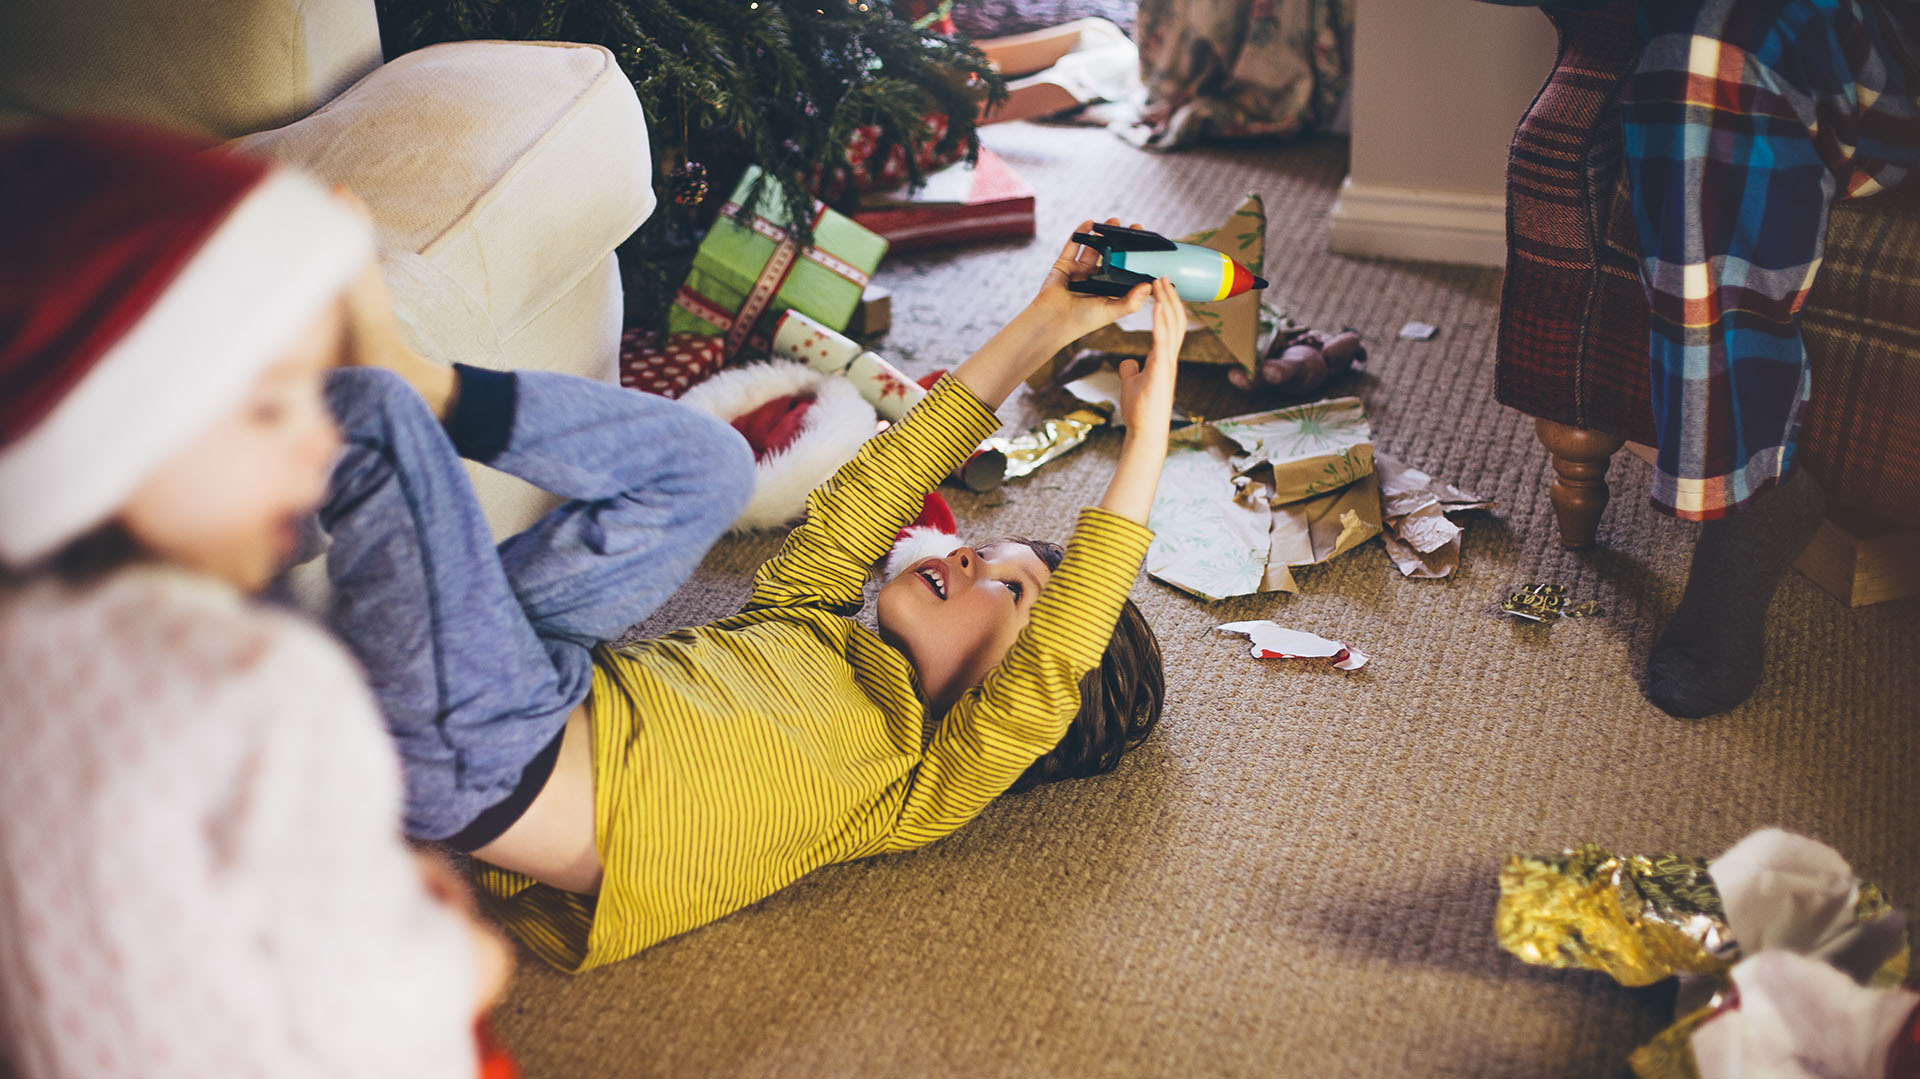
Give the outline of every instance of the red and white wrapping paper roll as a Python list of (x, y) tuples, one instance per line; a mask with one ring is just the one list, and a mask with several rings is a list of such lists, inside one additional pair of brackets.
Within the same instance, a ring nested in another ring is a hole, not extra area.
[(863, 350), (858, 343), (795, 310), (787, 310), (777, 320), (773, 338), (773, 352), (777, 355), (804, 363), (822, 373), (843, 375), (853, 382), (863, 396), (883, 418), (897, 423), (927, 392), (876, 353)]

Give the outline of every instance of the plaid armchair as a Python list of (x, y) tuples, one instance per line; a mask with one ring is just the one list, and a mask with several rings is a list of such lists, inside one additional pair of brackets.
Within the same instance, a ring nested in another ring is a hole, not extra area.
[[(1652, 443), (1647, 313), (1624, 174), (1619, 98), (1640, 54), (1631, 0), (1614, 0), (1588, 13), (1549, 11), (1561, 37), (1557, 64), (1515, 132), (1507, 173), (1508, 254), (1497, 351), (1496, 398), (1531, 416), (1558, 474), (1550, 490), (1564, 546), (1589, 546), (1608, 498), (1606, 464), (1625, 441)], [(1839, 202), (1831, 209), (1822, 270), (1802, 312), (1802, 331), (1813, 372), (1812, 397), (1800, 432), (1800, 461), (1820, 477), (1831, 503), (1896, 521), (1920, 524), (1920, 191), (1911, 184), (1888, 195)]]

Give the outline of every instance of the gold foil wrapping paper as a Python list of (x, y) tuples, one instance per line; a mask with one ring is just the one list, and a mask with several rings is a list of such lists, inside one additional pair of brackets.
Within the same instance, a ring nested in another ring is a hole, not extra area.
[(1567, 597), (1564, 586), (1550, 583), (1531, 583), (1522, 585), (1498, 604), (1498, 613), (1534, 622), (1550, 622), (1565, 618), (1593, 617), (1602, 613), (1599, 603), (1593, 600), (1573, 601)]
[[(1674, 975), (1702, 975), (1723, 988), (1731, 984), (1727, 974), (1741, 957), (1706, 860), (1673, 855), (1621, 856), (1589, 843), (1553, 856), (1510, 855), (1502, 869), (1495, 920), (1498, 943), (1518, 958), (1537, 965), (1603, 971), (1626, 986), (1645, 986)], [(1638, 1079), (1699, 1079), (1690, 1041), (1693, 1031), (1717, 1012), (1723, 1000), (1717, 992), (1706, 1005), (1689, 1011), (1628, 1057)], [(1895, 913), (1891, 902), (1877, 885), (1860, 881), (1853, 912), (1855, 923), (1863, 927)], [(1868, 984), (1881, 988), (1900, 985), (1908, 974), (1910, 950), (1903, 940), (1898, 950), (1874, 970)]]
[(1590, 843), (1557, 856), (1510, 856), (1502, 870), (1495, 928), (1501, 946), (1526, 962), (1555, 967), (1600, 970), (1627, 986), (1644, 986), (1681, 972), (1724, 976), (1736, 954), (1717, 892), (1707, 874), (1706, 861), (1669, 855), (1618, 856)]
[(1010, 479), (1026, 475), (1082, 444), (1094, 430), (1108, 422), (1108, 416), (1094, 409), (1084, 408), (1074, 410), (1061, 417), (1046, 420), (1037, 426), (1018, 435), (989, 439), (981, 448), (996, 451), (1006, 457), (1003, 478)]

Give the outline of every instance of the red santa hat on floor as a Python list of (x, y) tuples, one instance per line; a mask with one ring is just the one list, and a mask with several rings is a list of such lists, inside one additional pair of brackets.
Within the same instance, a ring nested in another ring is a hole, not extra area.
[(111, 517), (153, 469), (239, 400), (258, 374), (283, 354), (322, 307), (334, 300), (373, 254), (370, 226), (314, 179), (178, 135), (102, 121), (60, 121), (0, 136), (0, 562), (18, 568), (34, 563)]

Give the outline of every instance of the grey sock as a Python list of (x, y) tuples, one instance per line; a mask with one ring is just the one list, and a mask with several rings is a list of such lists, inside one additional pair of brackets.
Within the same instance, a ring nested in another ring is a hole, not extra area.
[(1644, 695), (1668, 714), (1685, 718), (1705, 717), (1730, 709), (1745, 700), (1757, 686), (1763, 670), (1765, 614), (1778, 585), (1817, 530), (1824, 516), (1824, 498), (1814, 477), (1799, 467), (1782, 484), (1762, 495), (1741, 512), (1705, 524), (1697, 541), (1688, 582), (1680, 605), (1651, 651)]

